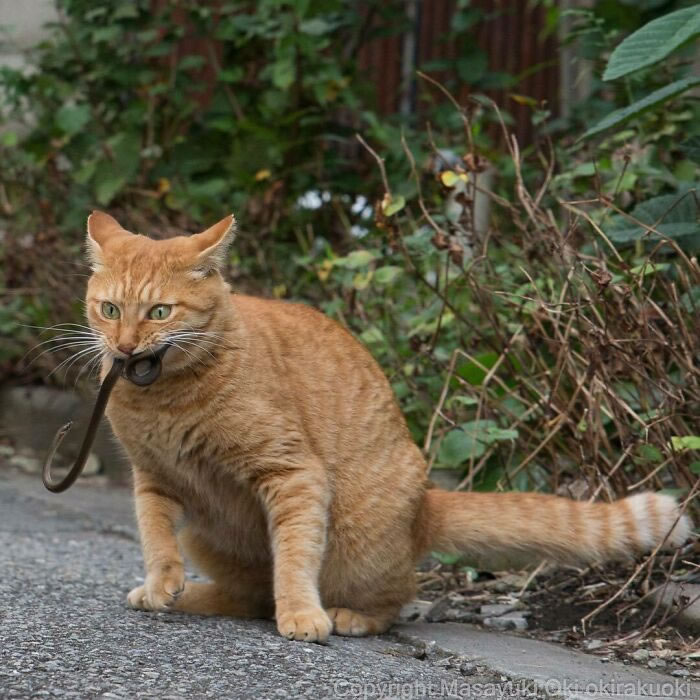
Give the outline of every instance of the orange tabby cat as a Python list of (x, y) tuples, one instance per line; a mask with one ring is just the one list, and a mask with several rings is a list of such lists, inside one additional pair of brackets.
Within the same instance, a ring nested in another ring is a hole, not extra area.
[[(474, 554), (509, 553), (567, 561), (593, 561), (650, 549), (665, 540), (676, 546), (686, 540), (691, 526), (671, 497), (644, 492), (612, 504), (595, 504), (536, 494), (451, 493), (427, 488), (425, 459), (412, 440), (386, 377), (365, 348), (337, 323), (304, 305), (232, 295), (219, 270), (234, 232), (232, 215), (200, 234), (160, 241), (127, 232), (110, 216), (96, 211), (88, 219), (88, 247), (94, 270), (87, 288), (87, 316), (105, 347), (104, 373), (113, 360), (170, 342), (160, 379), (145, 388), (120, 379), (113, 392), (106, 412), (133, 465), (135, 501), (147, 576), (144, 584), (128, 593), (132, 608), (241, 616), (275, 616), (280, 634), (292, 639), (323, 642), (330, 634), (363, 635), (385, 631), (414, 592), (414, 564), (430, 549)], [(184, 581), (183, 552), (211, 579), (210, 583)]]

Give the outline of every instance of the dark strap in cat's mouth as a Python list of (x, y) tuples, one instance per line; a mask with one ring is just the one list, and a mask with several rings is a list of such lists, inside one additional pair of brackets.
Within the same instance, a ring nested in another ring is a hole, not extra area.
[(69, 488), (82, 472), (90, 452), (100, 420), (104, 412), (110, 394), (118, 378), (122, 376), (138, 386), (148, 386), (157, 380), (161, 373), (163, 356), (170, 346), (165, 344), (155, 351), (147, 351), (126, 359), (115, 358), (112, 366), (101, 385), (81, 448), (74, 464), (66, 476), (58, 481), (53, 481), (50, 473), (51, 463), (58, 448), (72, 427), (72, 420), (59, 428), (53, 440), (43, 466), (42, 479), (45, 487), (56, 494)]

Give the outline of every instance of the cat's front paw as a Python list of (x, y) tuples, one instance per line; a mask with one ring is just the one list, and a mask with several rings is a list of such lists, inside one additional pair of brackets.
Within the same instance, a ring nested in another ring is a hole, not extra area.
[(291, 640), (325, 643), (328, 639), (333, 627), (331, 620), (322, 608), (313, 607), (277, 613), (277, 627), (280, 634)]
[(173, 563), (159, 567), (158, 571), (150, 572), (147, 576), (144, 585), (136, 587), (127, 595), (127, 601), (130, 607), (137, 609), (153, 611), (163, 611), (172, 609), (177, 599), (184, 589), (185, 583), (184, 565), (177, 563)]

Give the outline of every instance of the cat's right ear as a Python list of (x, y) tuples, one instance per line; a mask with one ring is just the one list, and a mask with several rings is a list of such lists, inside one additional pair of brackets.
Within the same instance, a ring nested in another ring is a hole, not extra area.
[(89, 216), (87, 220), (87, 254), (93, 269), (94, 270), (104, 264), (104, 250), (110, 238), (123, 235), (132, 235), (121, 226), (116, 219), (106, 213), (99, 211), (93, 211)]

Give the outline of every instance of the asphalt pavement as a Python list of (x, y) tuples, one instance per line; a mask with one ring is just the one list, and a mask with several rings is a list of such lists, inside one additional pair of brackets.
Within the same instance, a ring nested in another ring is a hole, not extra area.
[[(143, 579), (141, 556), (131, 513), (130, 493), (124, 489), (79, 483), (63, 495), (49, 494), (36, 479), (0, 466), (0, 698), (66, 697), (77, 698), (167, 698), (388, 697), (465, 697), (483, 684), (498, 683), (508, 679), (476, 668), (460, 657), (446, 657), (428, 644), (399, 642), (394, 636), (365, 639), (332, 638), (327, 646), (288, 641), (278, 636), (272, 622), (196, 617), (179, 614), (135, 612), (126, 608), (126, 593)], [(530, 695), (528, 690), (517, 694), (518, 698)]]

